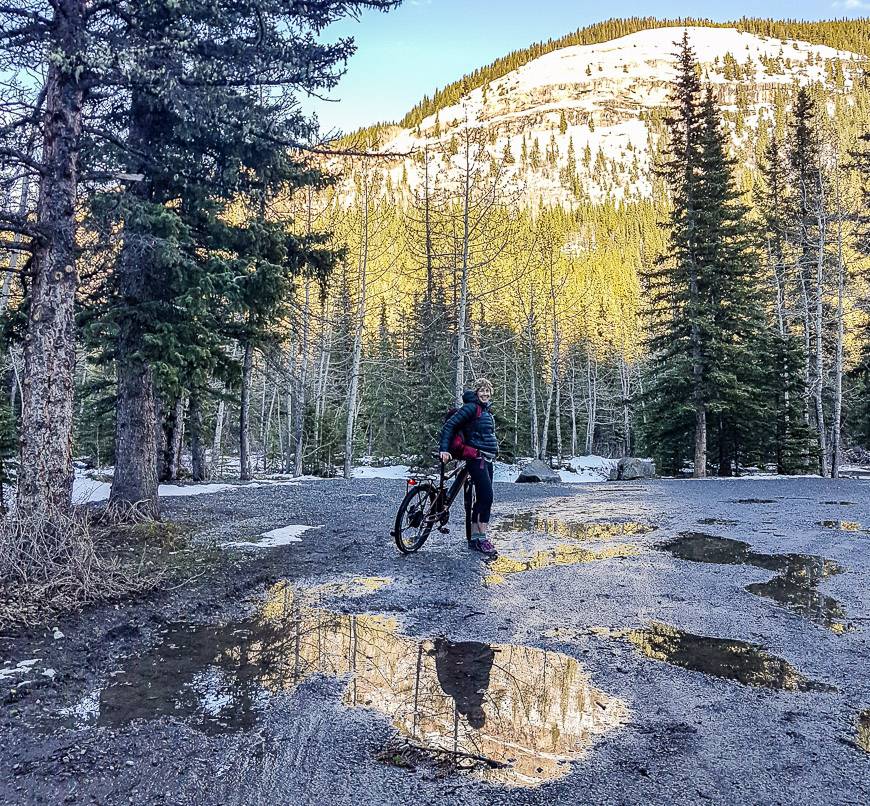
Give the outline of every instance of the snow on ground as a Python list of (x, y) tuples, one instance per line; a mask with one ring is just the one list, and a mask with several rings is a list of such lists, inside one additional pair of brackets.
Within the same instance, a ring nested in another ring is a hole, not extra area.
[(225, 544), (227, 547), (244, 548), (271, 548), (302, 541), (302, 535), (309, 530), (318, 529), (323, 527), (298, 524), (291, 524), (262, 533), (260, 540), (252, 541), (235, 541)]
[[(217, 483), (189, 484), (182, 485), (174, 484), (161, 484), (158, 489), (159, 497), (181, 497), (211, 494), (236, 489), (254, 488), (271, 485), (288, 486), (297, 486), (301, 480), (267, 479), (261, 479), (256, 482), (245, 484)], [(111, 469), (105, 471), (101, 471), (98, 478), (77, 471), (73, 486), (73, 500), (74, 504), (96, 503), (108, 500), (111, 486), (104, 478), (111, 475)]]
[[(102, 481), (85, 476), (75, 478), (73, 488), (73, 502), (79, 504), (99, 502), (108, 500), (111, 486), (109, 482)], [(223, 483), (176, 485), (167, 484), (159, 486), (159, 496), (164, 497), (171, 497), (201, 495), (214, 493), (242, 486)]]
[(352, 472), (352, 477), (362, 479), (378, 478), (379, 479), (402, 479), (407, 478), (410, 472), (410, 467), (407, 465), (393, 465), (384, 467), (364, 466), (354, 468)]

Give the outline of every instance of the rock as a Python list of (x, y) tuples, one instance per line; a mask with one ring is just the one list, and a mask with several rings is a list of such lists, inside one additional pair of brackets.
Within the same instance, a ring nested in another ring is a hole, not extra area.
[(561, 479), (557, 472), (552, 469), (542, 460), (534, 460), (522, 469), (517, 479), (517, 483), (560, 483)]
[(642, 459), (630, 457), (626, 457), (619, 460), (618, 469), (618, 479), (623, 480), (650, 479), (655, 477), (656, 473), (655, 465), (653, 461), (649, 459)]

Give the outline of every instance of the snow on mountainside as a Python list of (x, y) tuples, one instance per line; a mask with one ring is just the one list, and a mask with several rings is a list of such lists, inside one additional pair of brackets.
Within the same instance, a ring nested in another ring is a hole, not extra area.
[[(677, 42), (686, 30), (703, 71), (705, 81), (713, 85), (724, 111), (737, 113), (740, 105), (749, 126), (771, 116), (775, 94), (798, 83), (821, 82), (832, 85), (832, 64), (842, 70), (842, 89), (847, 90), (863, 56), (809, 43), (767, 38), (729, 28), (672, 27), (644, 31), (602, 44), (566, 47), (546, 54), (468, 94), (459, 103), (440, 110), (412, 130), (399, 130), (383, 147), (383, 151), (402, 152), (417, 150), (426, 144), (447, 146), (464, 124), (487, 131), (489, 155), (501, 161), (509, 143), (512, 172), (530, 197), (556, 203), (567, 203), (573, 197), (564, 172), (570, 164), (591, 200), (650, 194), (650, 157), (657, 136), (649, 124), (652, 116), (666, 104), (671, 80), (675, 77)], [(419, 163), (409, 159), (390, 168), (394, 184), (406, 180), (412, 189), (420, 185), (422, 173)]]

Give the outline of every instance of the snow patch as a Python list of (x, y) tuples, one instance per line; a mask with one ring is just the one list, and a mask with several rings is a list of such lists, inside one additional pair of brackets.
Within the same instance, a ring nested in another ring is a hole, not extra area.
[[(558, 473), (562, 482), (569, 484), (580, 484), (607, 481), (616, 470), (618, 464), (617, 460), (599, 456), (592, 455), (571, 457), (563, 461), (568, 469), (559, 469)], [(523, 466), (533, 460), (526, 458), (520, 460), (515, 464), (507, 464), (496, 461), (494, 471), (494, 481), (505, 483), (515, 483)]]
[(352, 477), (356, 479), (370, 479), (374, 478), (383, 479), (406, 479), (411, 471), (409, 465), (392, 465), (383, 467), (365, 466), (355, 467), (352, 472)]
[(259, 537), (263, 538), (255, 541), (236, 541), (224, 544), (228, 547), (243, 548), (272, 548), (302, 541), (302, 535), (309, 530), (322, 528), (322, 526), (315, 526), (295, 524), (277, 528), (264, 533)]
[(33, 672), (35, 666), (39, 663), (39, 659), (31, 659), (18, 662), (15, 666), (6, 666), (0, 670), (0, 680), (4, 680), (15, 677), (21, 676)]
[[(194, 496), (210, 494), (232, 490), (270, 486), (298, 486), (302, 480), (265, 479), (249, 484), (211, 483), (179, 485), (175, 484), (163, 484), (159, 486), (158, 493), (161, 498)], [(111, 483), (77, 471), (73, 486), (73, 502), (77, 504), (96, 503), (108, 500), (111, 488)], [(101, 475), (110, 475), (111, 471), (101, 473)]]

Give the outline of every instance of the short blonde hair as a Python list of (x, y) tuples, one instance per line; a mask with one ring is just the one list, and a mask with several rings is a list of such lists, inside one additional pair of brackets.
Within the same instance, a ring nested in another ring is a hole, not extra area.
[(493, 385), (489, 379), (485, 378), (479, 378), (475, 383), (474, 390), (477, 394), (481, 391), (488, 391), (491, 396), (494, 391)]

